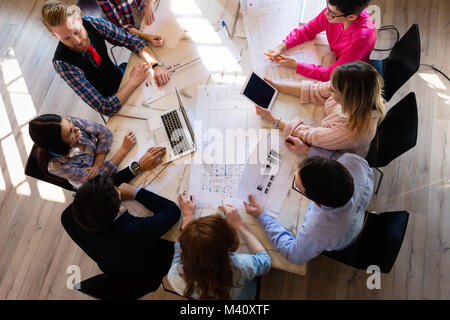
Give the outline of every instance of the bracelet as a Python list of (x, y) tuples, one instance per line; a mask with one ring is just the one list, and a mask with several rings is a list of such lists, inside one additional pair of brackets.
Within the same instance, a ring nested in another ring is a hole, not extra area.
[(279, 128), (279, 125), (278, 127), (280, 120), (281, 122), (281, 118), (279, 116), (274, 123), (273, 121), (273, 125), (277, 128)]

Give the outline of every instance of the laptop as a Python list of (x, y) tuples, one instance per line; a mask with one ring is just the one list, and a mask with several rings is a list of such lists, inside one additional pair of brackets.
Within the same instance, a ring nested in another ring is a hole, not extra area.
[(180, 96), (178, 90), (175, 88), (178, 100), (179, 106), (159, 115), (147, 119), (148, 123), (156, 145), (163, 147), (166, 147), (166, 155), (163, 164), (177, 159), (196, 151), (196, 144), (193, 130)]

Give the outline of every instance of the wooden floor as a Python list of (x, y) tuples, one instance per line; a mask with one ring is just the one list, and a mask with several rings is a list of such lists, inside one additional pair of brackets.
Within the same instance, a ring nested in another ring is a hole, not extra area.
[[(88, 297), (66, 287), (67, 269), (71, 264), (81, 266), (82, 280), (100, 272), (97, 266), (69, 238), (60, 224), (60, 214), (72, 199), (72, 194), (24, 176), (23, 171), (32, 144), (27, 132), (27, 124), (35, 115), (45, 113), (71, 114), (100, 122), (98, 114), (84, 104), (54, 72), (51, 61), (57, 43), (40, 23), (40, 8), (45, 0), (0, 0), (0, 170), (0, 299), (88, 299)], [(261, 299), (450, 299), (450, 132), (450, 82), (427, 67), (422, 67), (394, 97), (389, 107), (411, 91), (416, 93), (419, 111), (419, 133), (417, 146), (394, 161), (384, 169), (385, 175), (379, 194), (371, 202), (370, 209), (380, 212), (400, 210), (407, 210), (410, 214), (409, 224), (402, 248), (392, 271), (381, 278), (381, 289), (370, 290), (365, 286), (368, 275), (365, 271), (355, 271), (321, 255), (309, 263), (307, 276), (303, 277), (275, 270), (264, 276), (261, 291)], [(399, 29), (401, 36), (414, 22), (419, 24), (422, 45), (421, 62), (434, 65), (450, 75), (450, 0), (375, 0), (371, 3), (379, 5), (382, 13), (382, 25), (393, 24)], [(245, 37), (241, 16), (233, 27), (235, 44)], [(142, 299), (178, 299), (160, 289)], [(237, 14), (237, 6), (228, 6), (227, 0), (216, 0), (225, 7), (228, 15)], [(389, 46), (392, 40), (386, 31), (376, 46)], [(121, 54), (120, 59), (125, 62), (128, 56)]]

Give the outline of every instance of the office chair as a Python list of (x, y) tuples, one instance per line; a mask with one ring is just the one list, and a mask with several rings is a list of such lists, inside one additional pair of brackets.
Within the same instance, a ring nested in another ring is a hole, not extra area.
[(370, 166), (379, 171), (381, 175), (375, 193), (377, 195), (383, 177), (383, 173), (379, 168), (387, 165), (393, 160), (415, 146), (417, 141), (418, 127), (418, 115), (416, 99), (414, 92), (411, 92), (390, 109), (387, 113), (384, 119), (378, 127), (376, 134), (371, 143), (366, 159)]
[(161, 282), (154, 281), (152, 282), (145, 281), (145, 279), (139, 278), (119, 278), (110, 276), (106, 274), (102, 273), (82, 281), (78, 284), (75, 285), (75, 289), (94, 298), (105, 300), (136, 300), (149, 293), (157, 290)]
[(386, 101), (389, 101), (396, 92), (409, 78), (413, 76), (420, 66), (420, 52), (421, 48), (420, 41), (419, 28), (417, 24), (413, 24), (400, 40), (394, 45), (388, 57), (382, 60), (370, 60), (370, 64), (376, 68), (384, 80), (383, 95)]
[(358, 239), (349, 247), (343, 250), (337, 251), (326, 251), (321, 254), (357, 269), (367, 270), (369, 266), (374, 265), (378, 266), (383, 273), (389, 273), (394, 264), (399, 252), (406, 232), (409, 215), (407, 211), (395, 211), (397, 212), (371, 213), (366, 213), (366, 218), (365, 223)]
[(52, 174), (48, 172), (44, 172), (39, 165), (37, 156), (37, 152), (38, 146), (34, 144), (31, 151), (26, 164), (25, 171), (25, 175), (53, 184), (70, 191), (75, 191), (75, 190), (68, 180), (62, 178)]

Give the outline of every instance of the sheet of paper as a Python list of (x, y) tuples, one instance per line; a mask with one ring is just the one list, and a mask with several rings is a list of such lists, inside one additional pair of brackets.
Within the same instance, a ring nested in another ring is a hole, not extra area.
[[(216, 85), (212, 86), (198, 86), (196, 117), (197, 121), (202, 121), (203, 146), (198, 151), (191, 168), (189, 191), (195, 195), (198, 208), (215, 208), (223, 202), (241, 208), (243, 203), (236, 198), (238, 182), (246, 164), (249, 152), (254, 147), (255, 141), (249, 138), (249, 129), (254, 131), (262, 126), (259, 118), (256, 114), (252, 105), (240, 95), (241, 86), (233, 85)], [(227, 143), (227, 133), (231, 137), (236, 134), (239, 138), (230, 138)]]
[(242, 174), (237, 193), (237, 197), (243, 201), (248, 201), (248, 195), (252, 194), (257, 202), (275, 218), (277, 218), (282, 206), (284, 200), (292, 184), (293, 175), (297, 159), (296, 155), (285, 146), (284, 142), (278, 134), (272, 136), (269, 134), (266, 138), (261, 139), (257, 146), (251, 154), (250, 159), (255, 160), (248, 163)]
[[(241, 0), (242, 9), (246, 32), (253, 68), (255, 72), (264, 77), (279, 81), (296, 80), (302, 80), (303, 76), (297, 74), (295, 69), (279, 66), (276, 62), (272, 62), (264, 54), (279, 44), (298, 25), (301, 9), (299, 1), (288, 0), (271, 2), (271, 6), (263, 4), (267, 1), (261, 1)], [(294, 58), (299, 61), (315, 64), (321, 64), (321, 58), (317, 53), (313, 42), (308, 42), (285, 51), (283, 54)], [(274, 23), (275, 20), (280, 23)]]
[(170, 74), (171, 79), (165, 86), (157, 87), (154, 81), (146, 81), (139, 87), (143, 94), (143, 104), (148, 105), (166, 95), (173, 92), (176, 88), (181, 89), (188, 85), (206, 78), (211, 72), (237, 72), (241, 70), (239, 63), (241, 59), (232, 41), (224, 36), (223, 31), (213, 32), (215, 36), (216, 42), (208, 45), (200, 44), (190, 41), (181, 41), (175, 50), (166, 55), (162, 56), (160, 59)]
[(164, 0), (159, 2), (159, 4), (155, 12), (155, 21), (149, 26), (145, 25), (142, 32), (161, 36), (164, 40), (164, 46), (171, 48), (175, 48), (183, 35), (184, 31), (184, 27), (180, 24), (174, 11), (176, 7), (181, 0)]
[[(112, 117), (108, 122), (108, 127), (113, 135), (113, 141), (109, 152), (106, 158), (110, 159), (120, 147), (124, 137), (128, 131), (132, 131), (136, 137), (136, 144), (119, 165), (118, 170), (125, 168), (133, 161), (139, 160), (149, 148), (155, 146), (154, 141), (146, 120), (118, 117)], [(168, 163), (164, 165), (160, 165), (151, 170), (144, 171), (130, 182), (137, 187), (142, 187), (156, 193), (161, 192), (164, 188), (185, 166), (181, 161)]]

